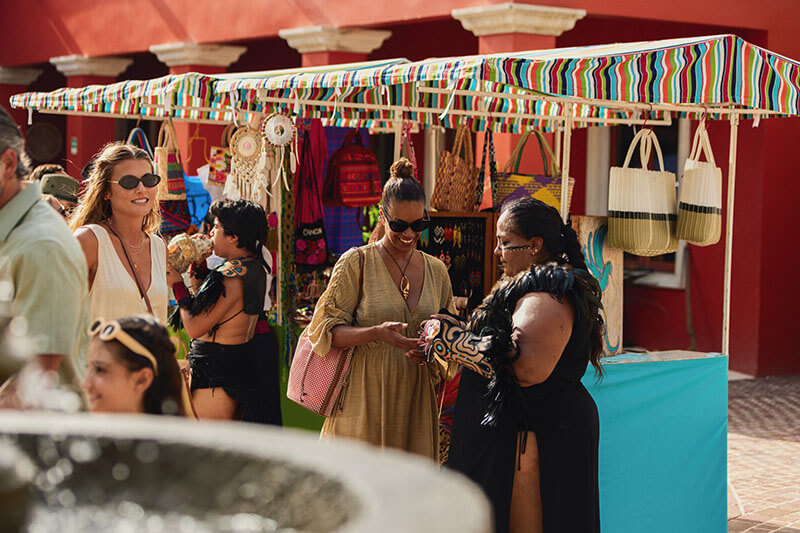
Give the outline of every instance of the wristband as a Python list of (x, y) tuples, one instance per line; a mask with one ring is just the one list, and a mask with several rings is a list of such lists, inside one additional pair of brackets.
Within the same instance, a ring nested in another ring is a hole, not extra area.
[(172, 285), (172, 289), (178, 304), (182, 306), (186, 301), (191, 301), (192, 297), (188, 289), (183, 282), (177, 282)]

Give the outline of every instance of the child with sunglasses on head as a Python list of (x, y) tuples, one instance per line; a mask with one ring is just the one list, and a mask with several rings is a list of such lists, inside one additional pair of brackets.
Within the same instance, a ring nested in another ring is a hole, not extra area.
[(430, 221), (425, 210), (425, 191), (414, 175), (414, 166), (403, 157), (391, 166), (391, 178), (383, 188), (379, 224), (384, 231), (381, 238), (362, 247), (345, 252), (335, 265), (330, 283), (318, 302), (312, 321), (306, 331), (315, 353), (325, 354), (333, 347), (354, 347), (347, 384), (340, 394), (340, 406), (324, 421), (322, 438), (348, 438), (418, 454), (437, 461), (439, 452), (437, 405), (434, 387), (443, 380), (451, 378), (457, 368), (434, 359), (429, 361), (423, 358), (417, 333), (421, 323), (444, 307), (454, 312), (451, 283), (445, 265), (438, 259), (416, 249), (420, 234)]
[(128, 413), (139, 413), (163, 415), (193, 416), (188, 394), (174, 355), (175, 348), (165, 327), (149, 315), (139, 315), (108, 321), (98, 317), (89, 328), (91, 339), (87, 353), (88, 370), (81, 384), (88, 397), (90, 411), (95, 412)]
[(167, 278), (167, 250), (164, 242), (157, 234), (162, 223), (156, 191), (161, 178), (154, 172), (153, 163), (146, 151), (129, 144), (114, 142), (106, 145), (94, 156), (87, 183), (78, 208), (73, 214), (70, 225), (85, 254), (89, 273), (91, 316), (113, 319), (147, 312), (165, 324), (167, 318), (168, 293)]

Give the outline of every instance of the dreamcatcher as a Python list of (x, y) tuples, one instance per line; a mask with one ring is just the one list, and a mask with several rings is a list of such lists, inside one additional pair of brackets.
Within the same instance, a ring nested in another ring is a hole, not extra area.
[(258, 130), (245, 126), (237, 129), (230, 139), (231, 169), (224, 190), (224, 195), (232, 200), (241, 199), (250, 200), (266, 208), (268, 180), (266, 176), (267, 168), (267, 155), (264, 149), (264, 143)]
[(294, 144), (296, 141), (296, 127), (289, 115), (277, 112), (268, 116), (262, 123), (261, 130), (264, 140), (276, 150), (277, 154), (276, 160), (278, 164), (276, 180), (283, 179), (284, 187), (289, 190), (287, 172), (284, 163), (287, 149), (289, 152), (289, 170), (293, 176), (296, 171), (297, 164)]

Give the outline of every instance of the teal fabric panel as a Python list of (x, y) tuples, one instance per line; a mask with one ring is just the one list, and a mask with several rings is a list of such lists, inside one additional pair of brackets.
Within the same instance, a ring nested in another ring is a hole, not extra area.
[(582, 381), (596, 401), (600, 416), (599, 483), (602, 532), (607, 533), (639, 532), (658, 533), (690, 532), (721, 533), (727, 532), (727, 380), (728, 360), (726, 356), (673, 361), (641, 362), (603, 365), (606, 375), (598, 382), (590, 365)]

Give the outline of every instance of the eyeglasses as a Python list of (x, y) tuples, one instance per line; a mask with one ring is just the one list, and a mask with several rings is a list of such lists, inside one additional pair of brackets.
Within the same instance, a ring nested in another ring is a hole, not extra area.
[(101, 318), (97, 318), (92, 324), (88, 330), (89, 335), (96, 336), (103, 341), (116, 340), (133, 352), (149, 360), (152, 364), (155, 375), (158, 376), (158, 366), (155, 358), (150, 351), (128, 334), (123, 329), (117, 321), (105, 321)]
[(148, 173), (139, 177), (131, 175), (123, 175), (120, 179), (115, 181), (109, 180), (109, 183), (114, 183), (118, 184), (123, 188), (129, 190), (136, 189), (141, 182), (146, 188), (152, 188), (159, 184), (162, 178), (156, 174)]
[(429, 226), (430, 220), (429, 216), (426, 211), (424, 217), (409, 223), (409, 222), (402, 220), (391, 220), (386, 216), (390, 229), (395, 232), (401, 233), (410, 227), (415, 232), (421, 232)]
[(503, 252), (508, 251), (513, 251), (518, 250), (529, 249), (533, 247), (530, 245), (521, 245), (505, 246), (501, 244), (497, 244), (497, 249), (498, 249)]

